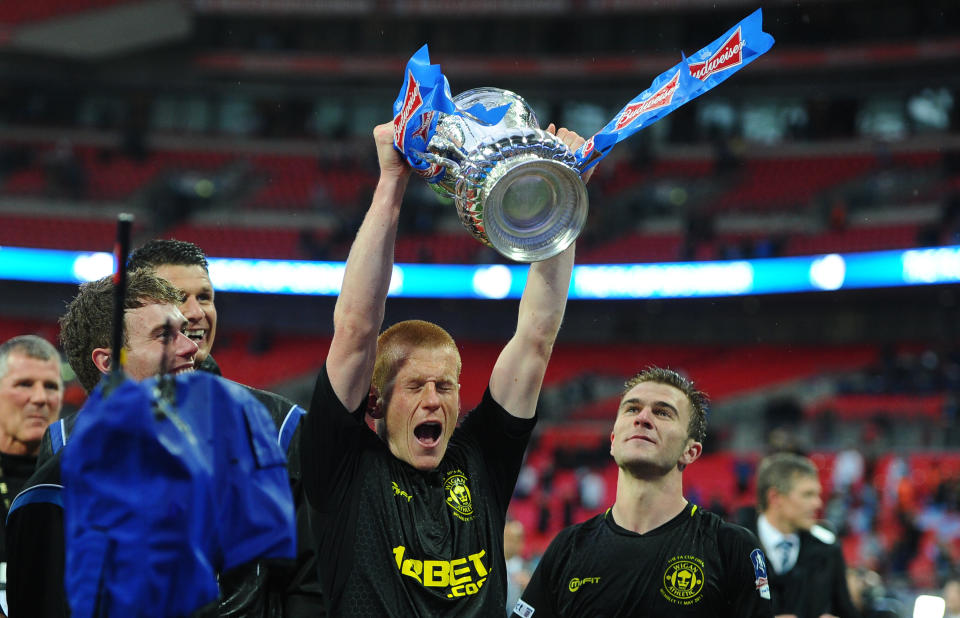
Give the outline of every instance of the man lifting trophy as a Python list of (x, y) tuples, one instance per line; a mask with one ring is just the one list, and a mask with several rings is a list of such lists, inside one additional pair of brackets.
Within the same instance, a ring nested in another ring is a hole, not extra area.
[(534, 111), (520, 95), (498, 88), (478, 88), (452, 96), (448, 82), (438, 65), (431, 65), (426, 45), (416, 52), (406, 66), (404, 84), (394, 104), (394, 144), (414, 170), (439, 193), (454, 199), (461, 222), (476, 239), (516, 262), (534, 262), (547, 259), (565, 250), (579, 235), (587, 218), (588, 196), (581, 175), (611, 151), (614, 145), (712, 88), (767, 51), (773, 44), (772, 36), (762, 31), (762, 15), (759, 9), (710, 44), (654, 79), (652, 86), (633, 99), (610, 122), (574, 153), (554, 136), (540, 128)]

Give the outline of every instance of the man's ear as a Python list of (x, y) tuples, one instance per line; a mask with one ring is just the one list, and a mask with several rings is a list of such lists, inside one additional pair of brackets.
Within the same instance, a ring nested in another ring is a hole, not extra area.
[(702, 453), (703, 448), (702, 443), (692, 439), (690, 439), (678, 462), (679, 469), (682, 470), (687, 466), (691, 464), (699, 458)]
[(106, 374), (110, 373), (111, 358), (112, 354), (110, 348), (95, 348), (91, 354), (92, 362), (101, 373)]
[(378, 419), (382, 418), (385, 412), (383, 404), (383, 400), (375, 386), (371, 385), (367, 400), (367, 413), (371, 418)]

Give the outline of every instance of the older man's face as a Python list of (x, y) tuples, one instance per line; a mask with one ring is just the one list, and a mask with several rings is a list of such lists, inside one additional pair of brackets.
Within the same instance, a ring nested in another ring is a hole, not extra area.
[(0, 452), (21, 455), (35, 455), (46, 427), (58, 419), (62, 407), (63, 384), (61, 379), (59, 362), (55, 359), (44, 360), (33, 358), (15, 350), (8, 355), (6, 372), (0, 379)]

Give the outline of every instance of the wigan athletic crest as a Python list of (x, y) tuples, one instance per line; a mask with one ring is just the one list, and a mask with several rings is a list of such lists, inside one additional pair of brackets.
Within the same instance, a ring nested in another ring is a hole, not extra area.
[(679, 605), (691, 605), (698, 602), (702, 599), (702, 595), (704, 580), (703, 561), (693, 556), (676, 556), (670, 560), (664, 573), (661, 594), (666, 600)]
[(456, 516), (464, 521), (469, 521), (475, 518), (471, 494), (468, 484), (468, 478), (459, 470), (455, 470), (448, 474), (444, 483), (444, 489), (446, 493), (446, 502), (451, 508)]

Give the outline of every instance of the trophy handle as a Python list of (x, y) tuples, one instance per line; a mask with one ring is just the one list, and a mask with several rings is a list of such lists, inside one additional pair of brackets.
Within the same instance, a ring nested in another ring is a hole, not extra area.
[[(458, 163), (448, 158), (440, 156), (431, 152), (430, 151), (418, 153), (425, 160), (434, 165), (438, 165), (446, 170), (445, 178), (455, 179), (460, 175), (461, 167)], [(456, 194), (440, 183), (432, 183), (430, 186), (439, 194), (449, 197), (456, 197)]]
[(435, 154), (430, 152), (417, 153), (424, 159), (433, 164), (439, 165), (453, 175), (458, 175), (461, 170), (461, 166), (452, 160)]

